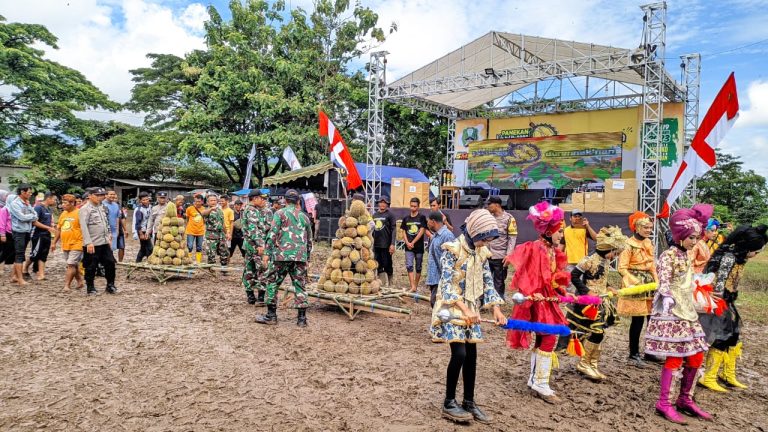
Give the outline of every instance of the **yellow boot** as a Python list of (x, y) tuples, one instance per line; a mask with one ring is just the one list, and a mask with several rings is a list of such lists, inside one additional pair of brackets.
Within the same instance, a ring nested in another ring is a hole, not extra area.
[(196, 260), (197, 264), (201, 264), (202, 262), (202, 254), (201, 252), (197, 252), (196, 255)]
[(590, 358), (590, 363), (592, 370), (596, 373), (598, 377), (602, 380), (608, 378), (598, 369), (598, 364), (601, 354), (601, 344), (595, 344), (594, 350)]
[(604, 378), (594, 369), (593, 364), (596, 366), (597, 360), (593, 360), (595, 353), (599, 346), (598, 345), (588, 341), (583, 342), (584, 352), (576, 366), (577, 370), (591, 380), (598, 381)]
[(699, 384), (711, 390), (718, 392), (727, 392), (728, 390), (719, 385), (717, 377), (720, 367), (724, 362), (725, 356), (725, 352), (711, 347), (707, 355), (705, 366), (705, 371), (703, 377), (698, 380)]
[(741, 389), (747, 389), (747, 386), (739, 382), (736, 378), (736, 360), (741, 357), (742, 348), (742, 344), (740, 341), (736, 346), (730, 347), (728, 351), (724, 353), (723, 371), (719, 376), (727, 385)]

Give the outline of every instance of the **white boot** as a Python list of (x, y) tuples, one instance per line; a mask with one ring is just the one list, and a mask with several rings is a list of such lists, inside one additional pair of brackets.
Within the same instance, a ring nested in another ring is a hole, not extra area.
[(544, 352), (537, 349), (535, 352), (536, 357), (535, 364), (535, 369), (533, 375), (533, 384), (531, 388), (536, 394), (540, 398), (549, 403), (554, 404), (561, 402), (560, 398), (556, 396), (554, 390), (549, 386), (549, 382), (551, 375), (552, 368), (557, 366), (557, 355), (553, 352)]
[(384, 288), (389, 286), (389, 282), (388, 275), (385, 273), (380, 273), (379, 272), (378, 277), (381, 283), (381, 288)]
[(534, 376), (536, 368), (536, 357), (537, 359), (536, 352), (538, 350), (535, 350), (531, 352), (530, 361), (530, 371), (529, 378), (527, 383), (528, 387), (532, 387), (534, 384)]

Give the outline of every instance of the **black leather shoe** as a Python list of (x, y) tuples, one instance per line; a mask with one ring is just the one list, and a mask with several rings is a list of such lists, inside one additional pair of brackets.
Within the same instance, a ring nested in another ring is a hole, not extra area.
[(641, 369), (646, 367), (646, 365), (642, 358), (640, 354), (635, 354), (630, 356), (628, 360), (630, 364), (631, 365)]
[(114, 284), (109, 284), (106, 289), (106, 293), (111, 294), (115, 294), (117, 293), (117, 289)]
[(308, 325), (306, 317), (306, 309), (301, 308), (303, 309), (298, 309), (298, 313), (297, 326), (301, 328), (306, 328)]
[(98, 293), (95, 287), (96, 286), (87, 286), (86, 289), (86, 294), (89, 296), (93, 296), (98, 295)]
[(465, 411), (470, 413), (477, 422), (484, 424), (490, 424), (493, 420), (492, 416), (486, 414), (476, 405), (474, 401), (469, 401), (463, 400), (462, 407)]
[(277, 325), (277, 315), (276, 313), (277, 307), (274, 303), (267, 306), (268, 310), (267, 314), (263, 315), (257, 315), (255, 321), (256, 323), (268, 325)]
[(257, 299), (253, 291), (248, 291), (247, 293), (246, 291), (247, 297), (247, 303), (251, 305), (255, 304)]
[(665, 360), (656, 356), (649, 354), (644, 354), (642, 359), (646, 362), (650, 362), (654, 363), (661, 364), (665, 362)]
[(473, 415), (460, 407), (455, 399), (445, 400), (444, 405), (442, 411), (443, 416), (453, 421), (458, 422), (469, 422), (473, 419)]

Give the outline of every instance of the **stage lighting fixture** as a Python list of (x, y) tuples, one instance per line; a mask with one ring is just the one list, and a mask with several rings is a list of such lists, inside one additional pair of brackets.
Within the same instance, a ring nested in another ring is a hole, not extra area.
[(496, 76), (495, 70), (492, 68), (485, 68), (484, 73), (489, 76)]

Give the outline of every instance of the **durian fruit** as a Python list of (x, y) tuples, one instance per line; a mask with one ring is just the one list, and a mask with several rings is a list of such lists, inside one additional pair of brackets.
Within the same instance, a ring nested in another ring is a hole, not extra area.
[(341, 268), (344, 270), (350, 270), (352, 266), (352, 261), (347, 257), (348, 258), (343, 258), (341, 262)]
[(341, 258), (341, 251), (337, 249), (333, 249), (330, 256), (332, 257), (330, 258)]
[(359, 294), (360, 292), (360, 288), (357, 284), (353, 282), (354, 283), (349, 284), (348, 288), (348, 292), (351, 294)]
[(365, 205), (362, 201), (356, 200), (351, 203), (348, 213), (351, 217), (355, 218), (359, 218), (367, 213)]
[(345, 218), (345, 226), (348, 228), (355, 228), (358, 226), (358, 222), (357, 218), (350, 216)]
[(172, 218), (171, 219), (171, 226), (175, 226), (178, 227), (183, 226), (184, 221), (182, 218), (174, 217)]
[(370, 270), (365, 273), (365, 281), (371, 283), (369, 282), (373, 282), (376, 277), (375, 274), (375, 272), (371, 270)]
[(334, 249), (342, 249), (343, 245), (344, 246), (341, 239), (334, 239), (332, 243), (333, 250)]
[(182, 236), (180, 235), (175, 235), (177, 236), (173, 236), (173, 240), (174, 240), (179, 243), (182, 243)]
[(370, 215), (366, 214), (364, 215), (359, 217), (358, 220), (359, 225), (366, 225), (372, 221), (372, 217)]
[(361, 248), (360, 251), (361, 255), (361, 259), (367, 261), (370, 259), (371, 255), (370, 249), (366, 248)]
[(354, 250), (351, 250), (348, 256), (349, 256), (350, 260), (354, 263), (358, 262), (360, 259), (360, 252), (356, 250), (352, 249)]
[(168, 243), (164, 241), (160, 241), (159, 244), (160, 247), (164, 249), (166, 249), (170, 246), (169, 243)]
[(180, 259), (184, 258), (185, 254), (186, 256), (186, 251), (182, 249), (178, 249), (176, 252), (176, 257)]
[(372, 259), (367, 261), (367, 266), (370, 270), (374, 270), (378, 268), (378, 262)]
[(357, 228), (357, 232), (358, 236), (362, 237), (367, 236), (368, 232), (368, 228), (367, 225), (358, 225)]
[(338, 269), (336, 269), (332, 271), (330, 280), (335, 284), (338, 283), (342, 280), (342, 271)]
[(171, 218), (169, 217), (163, 217), (161, 221), (161, 225), (164, 227), (169, 227), (171, 223)]
[(354, 245), (354, 241), (353, 238), (349, 237), (344, 237), (341, 239), (342, 247), (349, 247)]
[(334, 292), (335, 290), (335, 286), (336, 284), (330, 280), (327, 280), (323, 285), (323, 289), (328, 292)]
[(172, 261), (173, 265), (175, 266), (179, 266), (183, 263), (182, 262), (181, 258), (173, 258)]
[(342, 280), (343, 280), (348, 283), (352, 282), (354, 279), (354, 272), (346, 270), (348, 271), (342, 271)]
[(361, 286), (361, 294), (366, 295), (370, 295), (371, 293), (371, 289), (370, 284), (364, 283), (368, 285), (365, 285)]
[(161, 258), (165, 256), (166, 256), (166, 248), (158, 247), (157, 246), (154, 250), (154, 254), (159, 257)]
[(357, 283), (355, 284), (360, 285), (364, 282), (365, 282), (365, 277), (363, 274), (357, 273), (355, 274), (354, 275), (354, 283)]
[(176, 256), (176, 250), (169, 248), (170, 249), (166, 249), (166, 256), (173, 258), (177, 257)]
[(381, 281), (377, 279), (373, 280), (375, 281), (370, 282), (370, 285), (371, 293), (375, 294), (379, 292), (380, 290), (381, 285)]
[(369, 270), (368, 267), (367, 263), (363, 261), (358, 261), (355, 265), (355, 269), (358, 274), (364, 274)]
[(340, 269), (342, 266), (342, 260), (337, 258), (333, 259), (331, 266), (335, 269)]
[(341, 238), (344, 237), (344, 229), (342, 228), (338, 228), (336, 232), (336, 236), (337, 238)]
[(176, 226), (172, 226), (170, 229), (170, 234), (174, 236), (178, 236), (179, 234), (179, 228)]
[(341, 254), (342, 258), (348, 258), (352, 250), (349, 246), (344, 246), (340, 251), (340, 256)]
[(368, 249), (370, 249), (372, 245), (372, 243), (371, 239), (367, 236), (365, 237), (363, 237), (362, 240), (363, 248)]
[(170, 247), (173, 249), (178, 249), (180, 248), (180, 244), (177, 242), (175, 241), (170, 243)]
[(166, 205), (165, 216), (170, 218), (172, 217), (176, 217), (177, 215), (177, 211), (175, 203), (171, 202), (170, 202)]
[(345, 237), (347, 237), (353, 239), (358, 236), (358, 232), (357, 232), (356, 228), (348, 228), (344, 230)]
[(348, 290), (348, 285), (345, 281), (341, 281), (336, 284), (335, 288), (335, 292), (343, 294), (347, 292)]
[(166, 234), (170, 234), (171, 232), (171, 228), (167, 226), (163, 226), (161, 229), (161, 233), (165, 235)]
[(355, 249), (361, 250), (363, 247), (363, 241), (361, 237), (358, 237), (354, 239), (354, 245)]
[(175, 239), (173, 235), (169, 234), (164, 234), (163, 236), (163, 240), (168, 243), (170, 243), (174, 241)]
[(164, 265), (171, 265), (173, 262), (171, 257), (167, 256), (163, 258), (162, 261)]
[(162, 262), (157, 256), (153, 255), (148, 258), (148, 262), (152, 265), (160, 265)]

